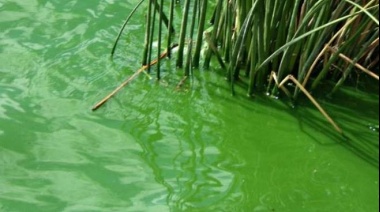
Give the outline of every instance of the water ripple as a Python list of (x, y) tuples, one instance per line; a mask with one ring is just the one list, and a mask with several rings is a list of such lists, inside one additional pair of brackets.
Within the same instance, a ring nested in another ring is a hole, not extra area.
[[(213, 70), (197, 72), (183, 91), (174, 91), (183, 73), (174, 71), (174, 63), (167, 61), (163, 64), (164, 79), (159, 83), (144, 76), (140, 76), (114, 97), (98, 112), (91, 113), (90, 106), (109, 92), (140, 67), (140, 59), (144, 36), (143, 23), (144, 8), (136, 13), (138, 18), (131, 20), (112, 62), (109, 57), (111, 46), (125, 17), (138, 0), (120, 2), (112, 0), (92, 2), (74, 0), (62, 1), (13, 0), (0, 3), (0, 197), (0, 211), (255, 211), (306, 211), (317, 208), (337, 211), (355, 207), (369, 208), (377, 201), (378, 173), (337, 145), (325, 146), (310, 139), (310, 135), (331, 143), (331, 138), (301, 123), (284, 104), (258, 98), (252, 100), (229, 96), (228, 85), (220, 83), (220, 77)], [(366, 140), (374, 138), (372, 133), (364, 136)], [(315, 117), (301, 111), (308, 118)], [(312, 119), (317, 123), (325, 123), (318, 119)], [(304, 130), (312, 132), (309, 136)]]

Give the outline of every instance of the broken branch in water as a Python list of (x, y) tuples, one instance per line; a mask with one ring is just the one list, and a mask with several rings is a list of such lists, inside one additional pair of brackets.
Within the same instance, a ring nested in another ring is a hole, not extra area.
[(178, 46), (178, 44), (174, 44), (168, 51), (166, 51), (160, 55), (160, 57), (152, 61), (149, 65), (145, 65), (143, 66), (130, 77), (126, 80), (119, 86), (107, 96), (93, 107), (92, 110), (92, 111), (96, 111), (98, 109), (103, 105), (118, 92), (124, 87), (128, 84), (141, 73), (145, 71), (149, 67), (154, 65), (158, 63), (158, 61), (166, 57), (167, 56), (169, 51)]

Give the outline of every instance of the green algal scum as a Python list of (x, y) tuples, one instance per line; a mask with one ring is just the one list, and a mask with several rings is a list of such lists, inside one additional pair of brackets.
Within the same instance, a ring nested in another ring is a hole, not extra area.
[[(305, 94), (338, 132), (342, 133), (341, 129), (312, 96), (311, 92), (317, 89), (322, 82), (327, 79), (335, 82), (335, 87), (329, 92), (330, 96), (339, 89), (348, 77), (352, 76), (354, 69), (366, 74), (379, 81), (378, 73), (370, 71), (378, 66), (379, 57), (378, 53), (379, 35), (379, 0), (373, 0), (352, 1), (348, 0), (299, 0), (287, 1), (265, 0), (218, 0), (211, 2), (204, 0), (172, 0), (168, 1), (146, 0), (147, 12), (145, 46), (143, 54), (143, 65), (150, 66), (151, 56), (154, 51), (161, 53), (165, 41), (167, 46), (166, 50), (168, 58), (172, 56), (171, 45), (178, 42), (179, 47), (176, 53), (176, 66), (182, 67), (185, 59), (184, 77), (192, 74), (192, 67), (199, 67), (202, 48), (205, 42), (207, 46), (203, 57), (204, 67), (208, 69), (213, 55), (225, 71), (225, 75), (230, 83), (232, 93), (235, 93), (235, 85), (240, 81), (245, 81), (247, 85), (247, 95), (251, 96), (258, 92), (266, 91), (268, 95), (277, 97), (280, 92), (285, 93), (293, 103), (301, 93)], [(113, 55), (123, 30), (131, 16), (145, 1), (141, 0), (123, 25), (112, 51)], [(213, 5), (214, 10), (208, 27), (206, 19), (208, 10)], [(158, 80), (160, 77), (160, 64), (158, 59), (156, 71)], [(181, 20), (181, 26), (173, 27), (176, 19)], [(153, 42), (158, 41), (158, 48), (153, 50)], [(180, 6), (183, 13), (174, 13)], [(159, 28), (155, 26), (157, 18)], [(166, 25), (167, 29), (163, 29), (162, 24)], [(168, 40), (162, 39), (165, 34)]]

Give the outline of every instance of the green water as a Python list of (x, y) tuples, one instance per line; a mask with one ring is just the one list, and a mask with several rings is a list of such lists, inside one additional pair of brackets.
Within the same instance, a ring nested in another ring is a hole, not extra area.
[(177, 211), (364, 211), (379, 211), (378, 132), (372, 127), (379, 124), (378, 95), (351, 88), (345, 89), (332, 100), (319, 99), (322, 104), (341, 126), (349, 139), (343, 140), (319, 113), (305, 101), (295, 111), (285, 102), (258, 96), (252, 100), (245, 98), (243, 88), (237, 97), (232, 97), (218, 70), (199, 71), (180, 92), (174, 89), (181, 78), (181, 73), (172, 69), (169, 61), (163, 64), (163, 78), (159, 83), (142, 75), (97, 112), (91, 112), (90, 108), (139, 68), (142, 51), (143, 29), (143, 17), (142, 11), (132, 20), (112, 62), (109, 58), (110, 49), (124, 19), (137, 1), (24, 0), (0, 0), (0, 211)]

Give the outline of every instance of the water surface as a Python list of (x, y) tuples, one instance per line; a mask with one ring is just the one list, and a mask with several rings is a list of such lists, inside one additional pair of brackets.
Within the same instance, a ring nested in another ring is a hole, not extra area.
[(255, 99), (246, 99), (242, 89), (236, 97), (230, 96), (228, 85), (223, 82), (220, 69), (200, 70), (179, 92), (175, 89), (183, 74), (172, 68), (174, 62), (167, 61), (163, 65), (163, 79), (158, 83), (143, 74), (96, 113), (89, 109), (140, 67), (144, 23), (142, 10), (130, 23), (112, 62), (109, 58), (110, 50), (123, 20), (138, 1), (105, 1), (1, 0), (0, 6), (0, 211), (356, 211), (378, 211), (378, 145), (379, 135), (373, 126), (378, 125), (378, 95), (353, 88), (344, 89), (332, 100), (320, 99), (323, 105), (342, 127), (349, 139), (345, 140), (333, 130), (327, 121), (306, 100), (296, 109), (291, 109), (286, 101), (275, 100), (258, 95)]

